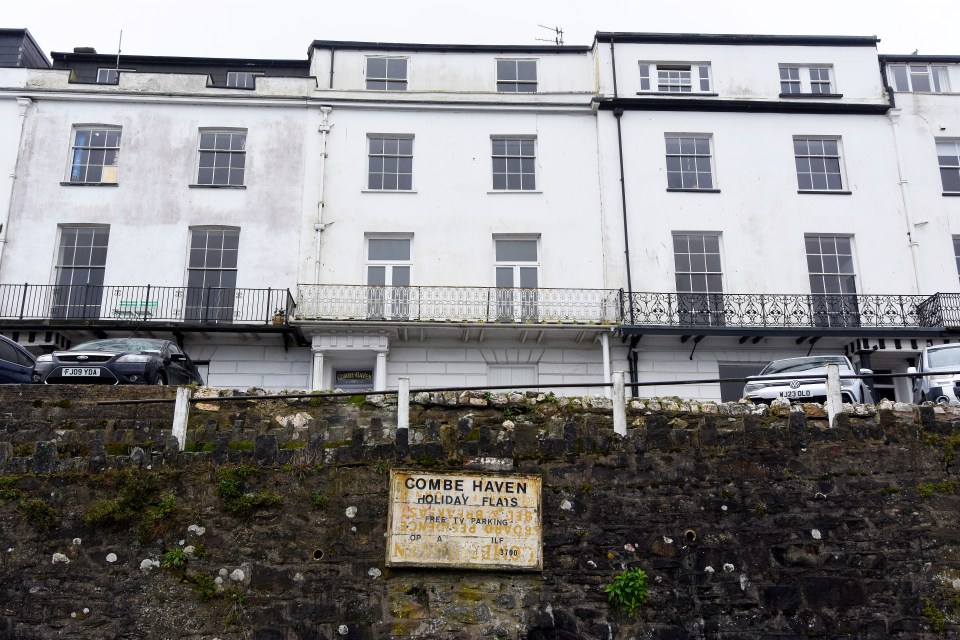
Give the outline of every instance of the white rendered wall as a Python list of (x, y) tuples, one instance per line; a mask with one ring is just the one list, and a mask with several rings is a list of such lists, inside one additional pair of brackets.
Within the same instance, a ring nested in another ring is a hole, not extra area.
[[(615, 48), (618, 96), (622, 98), (636, 97), (640, 91), (639, 62), (686, 63), (711, 63), (712, 92), (722, 99), (777, 100), (780, 93), (779, 65), (806, 66), (833, 66), (834, 92), (843, 95), (843, 102), (880, 103), (884, 101), (883, 86), (878, 68), (876, 47), (867, 46), (805, 46), (636, 43), (616, 43)], [(600, 66), (600, 93), (613, 96), (613, 75), (609, 43), (599, 42), (596, 47)]]
[(285, 349), (280, 339), (275, 337), (241, 340), (231, 336), (222, 336), (216, 342), (188, 337), (184, 350), (194, 360), (209, 361), (209, 368), (205, 381), (207, 386), (223, 388), (245, 389), (254, 387), (272, 390), (305, 390), (310, 388), (311, 351), (307, 347), (292, 347)]
[[(237, 287), (294, 289), (296, 282), (296, 259), (302, 203), (304, 109), (273, 105), (255, 106), (247, 102), (183, 102), (166, 99), (68, 99), (40, 96), (27, 121), (20, 164), (20, 177), (13, 201), (7, 248), (0, 275), (4, 282), (52, 283), (57, 246), (57, 224), (110, 224), (110, 235), (105, 278), (107, 284), (180, 286), (185, 283), (190, 227), (222, 225), (241, 228)], [(73, 125), (98, 124), (122, 127), (118, 186), (60, 186), (68, 177)], [(247, 132), (245, 189), (190, 188), (196, 181), (199, 128), (246, 128)]]
[[(937, 139), (960, 140), (960, 92), (949, 94), (913, 93), (895, 93), (897, 109), (891, 112), (891, 128), (895, 129), (905, 185), (904, 189), (909, 205), (922, 289), (926, 292), (956, 292), (960, 290), (952, 237), (960, 234), (960, 197), (944, 196), (940, 177), (936, 146)], [(951, 65), (951, 87), (960, 88), (960, 65)]]
[[(541, 287), (605, 288), (595, 125), (591, 112), (531, 113), (437, 109), (410, 111), (334, 107), (329, 118), (332, 126), (327, 149), (323, 219), (320, 283), (365, 284), (365, 238), (370, 234), (412, 234), (413, 285), (494, 286), (494, 235), (522, 235), (540, 238)], [(413, 190), (408, 192), (367, 191), (367, 134), (413, 135)], [(537, 190), (532, 192), (496, 192), (492, 190), (491, 135), (536, 137)], [(314, 220), (305, 219), (301, 232), (302, 245), (301, 282), (315, 282)], [(317, 184), (316, 176), (307, 174), (306, 184)], [(319, 142), (306, 142), (314, 150)]]

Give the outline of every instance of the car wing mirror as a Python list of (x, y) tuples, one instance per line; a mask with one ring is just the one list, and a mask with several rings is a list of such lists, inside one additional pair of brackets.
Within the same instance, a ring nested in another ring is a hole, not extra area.
[(182, 354), (171, 354), (170, 359), (172, 361), (181, 362), (185, 362), (187, 359), (186, 355)]
[(865, 368), (862, 368), (858, 370), (861, 375), (871, 375), (874, 373), (872, 369)]
[(916, 375), (918, 372), (916, 367), (911, 366), (907, 368), (907, 374), (910, 375)]

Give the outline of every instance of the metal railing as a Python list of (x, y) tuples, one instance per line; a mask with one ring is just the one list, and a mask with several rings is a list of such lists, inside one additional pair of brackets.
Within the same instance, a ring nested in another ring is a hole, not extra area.
[(555, 324), (618, 324), (620, 317), (620, 292), (616, 290), (580, 289), (411, 286), (333, 285), (300, 284), (298, 288), (296, 320), (375, 320), (433, 322), (477, 322)]
[(960, 324), (960, 294), (908, 295), (846, 294), (736, 294), (662, 293), (643, 292), (623, 295), (624, 323), (634, 325), (738, 327), (808, 327), (817, 328), (840, 327), (866, 327), (885, 328), (908, 327), (937, 327), (945, 325), (945, 319), (951, 319), (951, 323)]
[(107, 320), (116, 321), (159, 321), (192, 324), (287, 324), (296, 306), (289, 290), (215, 287), (161, 287), (149, 285), (122, 286), (104, 285), (6, 285), (0, 285), (0, 319), (16, 320), (89, 321)]

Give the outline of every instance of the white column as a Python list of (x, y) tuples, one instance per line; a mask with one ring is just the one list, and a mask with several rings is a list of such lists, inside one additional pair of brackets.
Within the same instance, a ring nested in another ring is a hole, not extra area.
[(386, 363), (387, 351), (378, 351), (376, 354), (376, 363), (374, 373), (374, 391), (382, 391), (386, 390)]
[[(609, 333), (600, 333), (602, 354), (603, 372), (603, 382), (607, 384), (611, 384), (611, 365), (610, 360)], [(613, 397), (611, 387), (604, 387), (605, 393), (608, 398)]]
[(624, 371), (613, 372), (613, 383), (612, 394), (613, 414), (614, 430), (617, 435), (625, 437), (627, 435), (625, 405), (625, 394)]
[(409, 429), (409, 401), (410, 381), (408, 377), (400, 377), (399, 382), (397, 404), (398, 415), (397, 422), (398, 429)]
[(324, 351), (315, 350), (313, 353), (313, 366), (311, 382), (311, 390), (318, 391), (323, 389)]

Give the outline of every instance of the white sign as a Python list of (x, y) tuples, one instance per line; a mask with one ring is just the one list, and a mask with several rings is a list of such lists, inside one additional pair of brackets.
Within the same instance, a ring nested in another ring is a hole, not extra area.
[(541, 477), (528, 475), (475, 473), (438, 473), (415, 471), (392, 470), (390, 476), (390, 496), (386, 562), (388, 566), (450, 567), (485, 569), (542, 570)]

